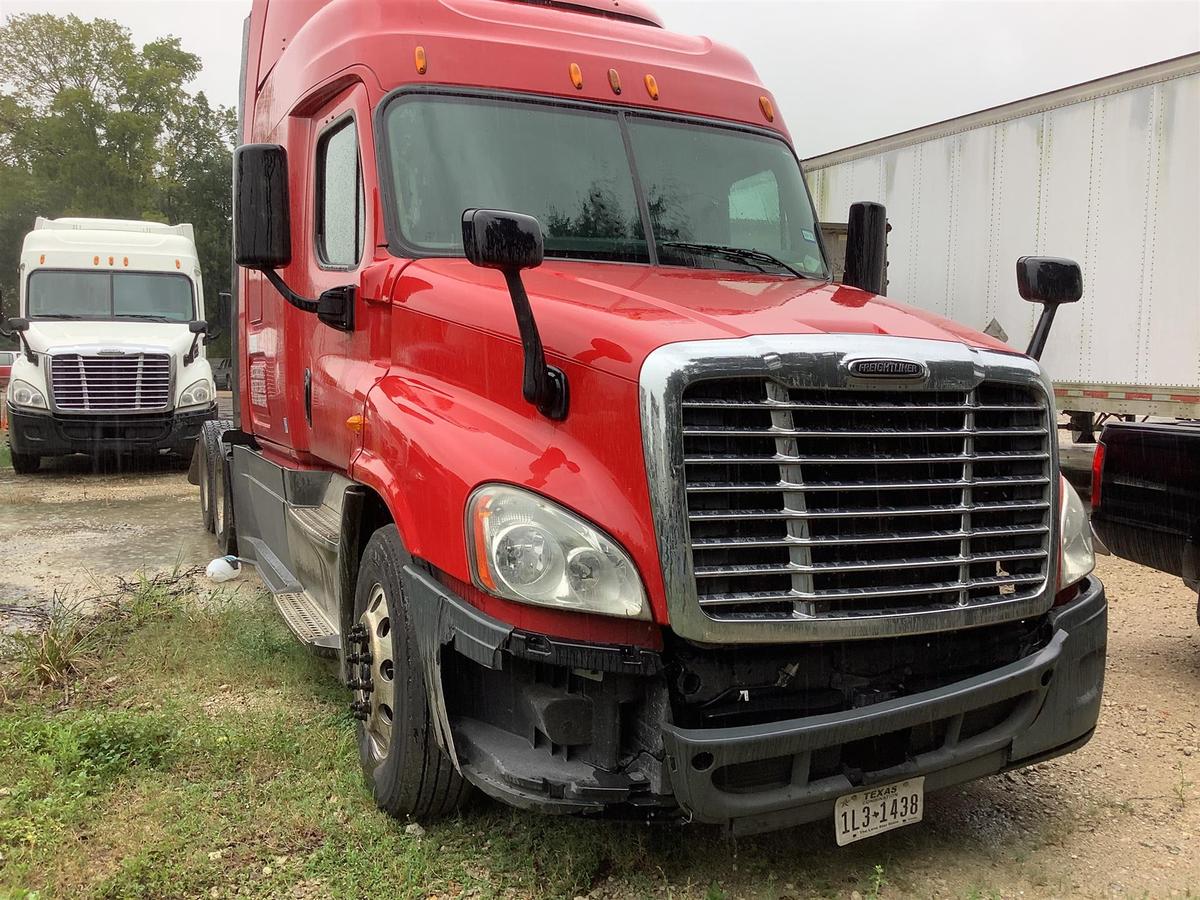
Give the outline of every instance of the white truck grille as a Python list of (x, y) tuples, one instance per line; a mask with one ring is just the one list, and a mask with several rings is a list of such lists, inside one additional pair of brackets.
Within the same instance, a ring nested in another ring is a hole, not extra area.
[(690, 384), (682, 399), (682, 424), (689, 538), (698, 601), (704, 614), (713, 620), (730, 621), (893, 615), (1029, 598), (1044, 592), (1047, 577), (1052, 489), (1049, 417), (1044, 398), (1030, 387), (986, 381), (972, 391), (789, 389), (768, 378), (711, 379)]
[(51, 386), (55, 408), (65, 411), (90, 412), (118, 412), (161, 411), (169, 408), (171, 400), (171, 357), (167, 354), (135, 353), (122, 355), (61, 354), (52, 356), (50, 362)]

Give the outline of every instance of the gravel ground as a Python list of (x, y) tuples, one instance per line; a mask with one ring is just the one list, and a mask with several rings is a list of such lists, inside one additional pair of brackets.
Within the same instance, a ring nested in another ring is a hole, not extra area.
[[(1111, 627), (1105, 701), (1095, 738), (1071, 756), (931, 797), (924, 823), (837, 851), (813, 827), (795, 830), (797, 846), (810, 846), (820, 858), (839, 853), (847, 863), (880, 862), (888, 879), (885, 895), (956, 896), (1193, 896), (1200, 892), (1200, 632), (1196, 619), (1196, 596), (1177, 579), (1112, 557), (1101, 557), (1098, 570), (1108, 589)], [(200, 526), (196, 489), (186, 482), (186, 464), (178, 461), (131, 473), (94, 474), (86, 464), (68, 461), (30, 478), (0, 472), (0, 545), (8, 550), (0, 576), (0, 604), (27, 605), (84, 595), (140, 568), (149, 572), (207, 563), (216, 549)], [(807, 893), (793, 863), (782, 866), (779, 892)], [(725, 888), (735, 895), (759, 893), (738, 876), (736, 864)]]

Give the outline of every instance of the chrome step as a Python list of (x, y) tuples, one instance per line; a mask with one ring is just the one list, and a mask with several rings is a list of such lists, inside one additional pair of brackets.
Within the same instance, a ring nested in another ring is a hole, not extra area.
[(336, 656), (341, 646), (340, 635), (335, 625), (331, 623), (322, 609), (306, 592), (286, 592), (273, 595), (275, 605), (289, 628), (300, 641), (322, 655)]

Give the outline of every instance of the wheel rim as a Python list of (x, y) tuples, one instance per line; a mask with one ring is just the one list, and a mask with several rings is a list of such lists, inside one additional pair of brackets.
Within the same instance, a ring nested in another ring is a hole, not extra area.
[(212, 509), (215, 533), (219, 536), (225, 531), (225, 520), (227, 513), (225, 501), (223, 460), (218, 459), (214, 467)]
[(208, 519), (212, 515), (209, 478), (209, 462), (207, 454), (202, 452), (201, 455), (201, 461), (199, 483), (200, 500), (203, 515)]
[(386, 593), (379, 583), (372, 587), (366, 607), (359, 621), (365, 632), (365, 643), (371, 662), (363, 664), (359, 682), (366, 680), (370, 686), (356, 690), (356, 700), (370, 706), (364, 725), (373, 758), (377, 760), (385, 759), (390, 745), (394, 720), (395, 667), (392, 649), (390, 606)]

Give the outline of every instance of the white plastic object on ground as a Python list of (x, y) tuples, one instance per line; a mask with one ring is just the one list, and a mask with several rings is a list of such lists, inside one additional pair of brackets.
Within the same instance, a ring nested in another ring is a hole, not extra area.
[(219, 583), (233, 580), (240, 575), (240, 564), (236, 556), (224, 556), (213, 559), (208, 565), (205, 573), (208, 578)]

